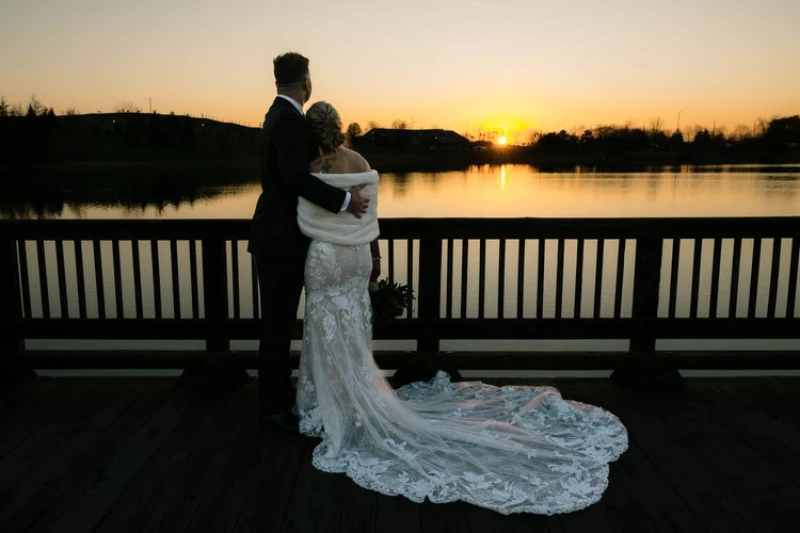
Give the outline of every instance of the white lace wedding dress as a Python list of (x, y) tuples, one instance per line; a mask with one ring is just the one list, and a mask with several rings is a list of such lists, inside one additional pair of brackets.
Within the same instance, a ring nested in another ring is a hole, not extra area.
[(598, 502), (608, 484), (609, 467), (628, 447), (627, 431), (616, 416), (600, 408), (562, 399), (555, 388), (514, 386), (496, 387), (478, 382), (451, 382), (443, 372), (430, 382), (414, 383), (393, 391), (374, 362), (371, 347), (371, 306), (367, 288), (371, 267), (369, 245), (345, 246), (312, 241), (306, 260), (306, 308), (305, 331), (297, 398), (301, 433), (323, 438), (312, 454), (314, 467), (327, 472), (345, 473), (360, 486), (389, 495), (401, 495), (419, 503), (426, 498), (435, 503), (461, 500), (505, 514), (522, 512), (542, 514), (568, 513)]

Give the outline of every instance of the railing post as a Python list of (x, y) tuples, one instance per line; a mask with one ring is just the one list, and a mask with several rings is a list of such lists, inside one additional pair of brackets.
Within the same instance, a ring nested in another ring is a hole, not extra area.
[[(632, 319), (657, 319), (663, 241), (659, 238), (644, 238), (637, 241), (635, 260), (635, 267), (632, 310)], [(630, 341), (630, 351), (643, 354), (654, 354), (656, 340), (653, 332), (648, 328), (638, 328)]]
[[(441, 295), (442, 242), (440, 238), (424, 238), (420, 240), (419, 277), (418, 314), (420, 320), (428, 322), (436, 321), (440, 317)], [(417, 349), (419, 353), (434, 355), (439, 352), (439, 338), (436, 330), (426, 327), (417, 340)]]
[[(228, 298), (228, 288), (225, 241), (219, 237), (212, 239), (203, 239), (202, 248), (204, 304), (204, 315), (206, 321), (223, 321), (229, 319)], [(210, 352), (224, 352), (230, 350), (230, 340), (216, 328), (211, 328), (206, 338), (206, 350)]]
[(24, 340), (20, 335), (20, 327), (23, 316), (22, 312), (21, 291), (16, 240), (12, 238), (0, 239), (0, 369), (0, 385), (15, 384), (37, 376), (32, 370), (20, 368), (16, 359), (24, 350)]
[(184, 370), (182, 377), (184, 380), (217, 383), (240, 383), (249, 378), (245, 368), (230, 358), (226, 358), (230, 351), (230, 340), (220, 325), (229, 318), (226, 243), (224, 238), (214, 237), (202, 239), (202, 273), (204, 318), (211, 325), (206, 332), (206, 348), (207, 356), (203, 361)]
[[(632, 312), (632, 319), (644, 319), (654, 321), (658, 315), (659, 295), (662, 265), (663, 247), (663, 239), (658, 237), (645, 237), (637, 240), (636, 246)], [(612, 379), (620, 383), (642, 382), (647, 383), (680, 381), (680, 375), (676, 369), (664, 368), (655, 360), (656, 337), (651, 325), (637, 325), (630, 341), (630, 352), (638, 356), (633, 365), (625, 368), (617, 368), (612, 374)]]
[[(420, 239), (419, 268), (419, 288), (417, 296), (419, 320), (427, 324), (435, 324), (440, 317), (441, 303), (442, 243), (441, 237), (424, 237)], [(449, 374), (452, 380), (460, 380), (461, 376), (457, 369), (447, 364), (440, 356), (440, 338), (437, 330), (432, 327), (424, 327), (417, 339), (417, 355), (410, 358), (408, 362), (401, 366), (393, 376), (393, 386), (401, 386), (407, 383), (432, 379), (440, 369)]]

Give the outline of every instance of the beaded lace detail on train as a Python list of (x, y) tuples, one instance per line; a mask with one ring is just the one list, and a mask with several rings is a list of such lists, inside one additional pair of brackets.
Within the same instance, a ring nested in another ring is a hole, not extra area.
[(600, 408), (563, 399), (554, 387), (494, 386), (478, 382), (451, 382), (443, 372), (430, 382), (414, 383), (393, 391), (374, 362), (371, 347), (371, 307), (367, 287), (371, 265), (369, 245), (341, 246), (313, 241), (306, 260), (306, 323), (298, 389), (301, 433), (323, 438), (313, 453), (313, 465), (320, 470), (346, 474), (360, 486), (389, 495), (402, 495), (418, 503), (426, 499), (438, 503), (461, 500), (505, 514), (522, 512), (552, 514), (579, 510), (598, 501), (608, 485), (609, 465), (628, 448), (627, 430), (616, 416)]

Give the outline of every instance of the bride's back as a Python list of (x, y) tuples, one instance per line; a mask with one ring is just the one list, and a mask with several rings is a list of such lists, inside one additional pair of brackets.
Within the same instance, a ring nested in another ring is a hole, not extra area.
[(364, 157), (357, 152), (344, 146), (339, 146), (331, 153), (324, 154), (310, 163), (310, 172), (315, 173), (340, 174), (366, 172), (370, 170), (369, 164)]

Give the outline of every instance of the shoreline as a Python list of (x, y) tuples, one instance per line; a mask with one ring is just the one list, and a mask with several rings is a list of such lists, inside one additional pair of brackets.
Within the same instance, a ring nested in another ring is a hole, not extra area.
[[(711, 155), (689, 158), (678, 158), (664, 154), (632, 154), (607, 156), (533, 153), (511, 148), (508, 153), (454, 152), (435, 151), (429, 152), (361, 152), (373, 168), (389, 173), (460, 171), (475, 166), (498, 166), (512, 164), (528, 165), (542, 172), (573, 172), (577, 170), (601, 172), (648, 171), (667, 168), (731, 166), (759, 166), (773, 169), (778, 172), (800, 167), (800, 154), (792, 154), (780, 157), (763, 155), (728, 157), (715, 157)], [(58, 161), (30, 164), (0, 164), (0, 170), (21, 173), (44, 171), (84, 172), (105, 171), (231, 170), (258, 171), (258, 158), (213, 159), (157, 159)]]

